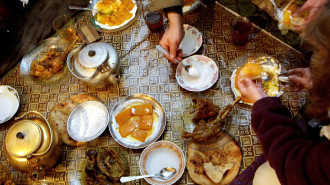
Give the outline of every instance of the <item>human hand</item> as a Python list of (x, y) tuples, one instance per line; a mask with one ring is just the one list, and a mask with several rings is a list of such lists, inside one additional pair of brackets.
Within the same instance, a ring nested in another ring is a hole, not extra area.
[(296, 11), (293, 15), (294, 17), (298, 17), (303, 15), (305, 13), (309, 11), (310, 11), (309, 14), (308, 18), (306, 19), (303, 25), (299, 26), (295, 29), (300, 30), (301, 30), (308, 24), (317, 16), (321, 9), (327, 2), (327, 0), (307, 0), (301, 8)]
[(288, 73), (290, 76), (288, 77), (291, 82), (295, 84), (294, 92), (295, 91), (299, 91), (304, 88), (307, 89), (311, 89), (313, 85), (312, 86), (311, 75), (309, 68), (297, 68), (295, 69), (289, 70)]
[(181, 54), (182, 56), (182, 50), (178, 48), (184, 36), (184, 30), (182, 22), (182, 17), (179, 13), (173, 12), (168, 12), (167, 16), (169, 20), (169, 27), (165, 34), (163, 36), (159, 43), (165, 50), (169, 51), (170, 55), (171, 56), (164, 55), (169, 61), (175, 64), (178, 63), (174, 60), (177, 59), (181, 61), (182, 59)]
[(239, 89), (241, 93), (241, 97), (246, 99), (246, 101), (251, 103), (253, 104), (257, 101), (265, 97), (268, 97), (266, 93), (262, 90), (262, 84), (261, 79), (258, 79), (255, 84), (251, 79), (250, 79), (246, 77), (243, 77), (240, 73), (237, 78), (238, 78), (237, 81), (238, 89)]

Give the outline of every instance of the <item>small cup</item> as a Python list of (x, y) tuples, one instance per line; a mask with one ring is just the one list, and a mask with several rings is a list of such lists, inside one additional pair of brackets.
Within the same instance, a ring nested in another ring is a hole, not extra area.
[(55, 29), (57, 33), (61, 38), (69, 41), (72, 42), (76, 39), (76, 32), (73, 26), (73, 20), (69, 17), (71, 16), (66, 15), (62, 15), (55, 18), (52, 24), (54, 29)]
[(233, 30), (232, 35), (232, 40), (235, 45), (245, 45), (249, 40), (250, 33), (252, 28), (252, 23), (245, 17), (238, 17), (233, 20), (231, 25)]
[(163, 31), (163, 17), (162, 12), (156, 11), (151, 11), (147, 8), (144, 12), (144, 19), (147, 25), (149, 30), (154, 33), (160, 32)]

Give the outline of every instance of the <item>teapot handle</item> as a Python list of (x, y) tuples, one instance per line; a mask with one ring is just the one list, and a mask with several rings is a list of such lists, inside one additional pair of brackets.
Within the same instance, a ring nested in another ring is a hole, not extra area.
[(46, 118), (40, 113), (36, 111), (30, 111), (28, 112), (27, 112), (21, 116), (16, 118), (15, 119), (15, 120), (19, 120), (24, 118), (26, 116), (30, 114), (36, 114), (44, 119), (44, 121), (46, 121), (48, 125), (48, 122)]

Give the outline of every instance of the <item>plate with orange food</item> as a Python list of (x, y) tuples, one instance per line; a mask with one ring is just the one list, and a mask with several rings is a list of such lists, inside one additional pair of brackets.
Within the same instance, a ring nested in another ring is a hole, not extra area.
[(184, 16), (185, 15), (193, 11), (198, 8), (201, 3), (199, 2), (203, 0), (184, 0), (183, 4), (183, 8), (182, 8)]
[[(279, 79), (279, 74), (287, 72), (283, 65), (280, 64), (278, 60), (272, 57), (265, 54), (255, 54), (252, 56), (248, 56), (244, 55), (239, 57), (235, 60), (233, 65), (240, 66), (233, 71), (231, 78), (231, 88), (236, 98), (242, 95), (240, 92), (237, 85), (237, 77), (239, 73), (244, 77), (249, 78), (253, 80), (260, 79), (263, 73), (264, 75), (266, 72), (270, 79), (266, 81), (262, 81), (262, 88), (265, 93), (271, 97), (278, 97), (282, 95), (284, 90), (280, 87), (281, 83)], [(252, 103), (247, 100), (243, 97), (242, 97), (240, 102), (245, 104), (252, 105)]]
[(147, 146), (157, 140), (162, 134), (166, 126), (164, 110), (159, 102), (149, 95), (143, 94), (134, 94), (126, 97), (117, 102), (113, 108), (110, 114), (110, 118), (109, 129), (112, 136), (116, 142), (123, 146), (128, 148), (135, 149), (143, 148)]
[(121, 30), (132, 24), (136, 19), (140, 10), (140, 3), (135, 0), (92, 0), (89, 6), (93, 11), (93, 17), (91, 21), (97, 30), (103, 32), (112, 32)]

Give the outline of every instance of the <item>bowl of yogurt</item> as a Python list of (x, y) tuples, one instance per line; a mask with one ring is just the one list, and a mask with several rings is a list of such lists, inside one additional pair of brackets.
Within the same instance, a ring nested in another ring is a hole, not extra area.
[(9, 86), (4, 85), (0, 86), (0, 124), (1, 124), (9, 120), (14, 116), (18, 109), (20, 100), (19, 96), (17, 92), (14, 88), (10, 86)]
[[(219, 75), (219, 71), (218, 67), (214, 61), (210, 58), (202, 55), (193, 55), (181, 61), (181, 64), (178, 65), (176, 71), (176, 78), (179, 85), (183, 88), (189, 91), (193, 91), (198, 92), (206, 90), (213, 86), (218, 79)], [(185, 65), (189, 65), (191, 66), (189, 70), (187, 71), (184, 66)], [(197, 75), (194, 74), (199, 74)]]

